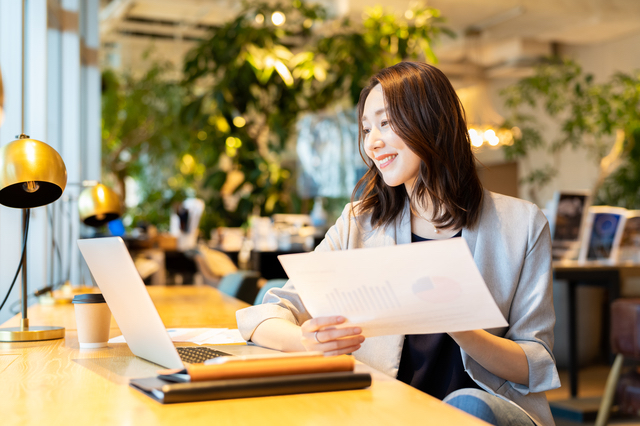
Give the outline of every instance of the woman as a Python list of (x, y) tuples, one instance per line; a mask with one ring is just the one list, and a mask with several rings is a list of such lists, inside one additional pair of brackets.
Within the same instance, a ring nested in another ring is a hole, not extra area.
[(403, 62), (378, 72), (361, 94), (358, 109), (361, 126), (359, 142), (369, 169), (353, 193), (361, 192), (360, 201), (349, 204), (316, 250), (341, 250), (462, 237), (467, 242), (480, 272), (509, 326), (501, 329), (478, 330), (432, 335), (363, 337), (358, 327), (334, 328), (347, 320), (342, 317), (311, 318), (291, 283), (266, 294), (263, 304), (238, 311), (238, 325), (244, 338), (261, 345), (285, 351), (322, 351), (328, 354), (354, 353), (357, 359), (491, 423), (499, 425), (554, 424), (544, 392), (560, 386), (552, 350), (555, 316), (552, 303), (550, 237), (547, 220), (536, 206), (524, 201), (484, 191), (477, 176), (463, 111), (453, 87), (437, 68), (423, 63)]

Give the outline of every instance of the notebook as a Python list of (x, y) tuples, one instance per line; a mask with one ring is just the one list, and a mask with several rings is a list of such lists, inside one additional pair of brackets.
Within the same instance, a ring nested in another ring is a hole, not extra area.
[[(119, 237), (109, 237), (107, 238), (83, 239), (78, 240), (78, 245), (94, 280), (101, 291), (130, 349), (136, 356), (167, 368), (183, 368), (186, 363), (200, 362), (219, 356), (230, 356), (231, 354), (205, 347), (188, 347), (176, 348), (173, 343), (156, 309), (136, 268), (124, 241)], [(189, 352), (181, 356), (178, 351)]]

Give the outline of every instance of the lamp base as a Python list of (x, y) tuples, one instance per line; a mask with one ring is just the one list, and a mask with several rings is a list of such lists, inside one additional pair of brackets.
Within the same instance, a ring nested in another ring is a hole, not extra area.
[(65, 327), (47, 326), (32, 326), (30, 327), (18, 327), (0, 328), (0, 342), (17, 342), (38, 341), (60, 339), (65, 337)]

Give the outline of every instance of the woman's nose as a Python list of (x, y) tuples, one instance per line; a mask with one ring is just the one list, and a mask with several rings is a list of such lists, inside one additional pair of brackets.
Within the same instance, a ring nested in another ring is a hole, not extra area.
[(367, 138), (366, 143), (366, 147), (370, 150), (374, 150), (374, 149), (383, 147), (384, 145), (380, 132), (374, 129), (372, 129)]

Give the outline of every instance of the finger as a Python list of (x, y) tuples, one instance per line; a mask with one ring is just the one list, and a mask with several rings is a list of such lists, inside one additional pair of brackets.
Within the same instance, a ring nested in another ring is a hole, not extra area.
[(337, 328), (323, 329), (316, 332), (314, 337), (321, 343), (339, 339), (347, 337), (360, 335), (362, 333), (362, 329), (359, 327), (348, 327), (344, 328)]
[(324, 342), (320, 344), (315, 345), (317, 349), (323, 352), (329, 352), (343, 349), (348, 347), (360, 345), (365, 340), (364, 337), (359, 335), (346, 338), (340, 339)]
[(328, 316), (326, 317), (322, 317), (314, 318), (304, 323), (303, 326), (306, 326), (305, 332), (314, 332), (321, 329), (325, 327), (332, 326), (344, 323), (346, 320), (346, 318), (342, 316)]
[(336, 355), (349, 354), (356, 351), (361, 348), (361, 345), (357, 345), (355, 346), (351, 346), (344, 348), (342, 348), (338, 350), (326, 352), (325, 353), (326, 356), (332, 356)]

